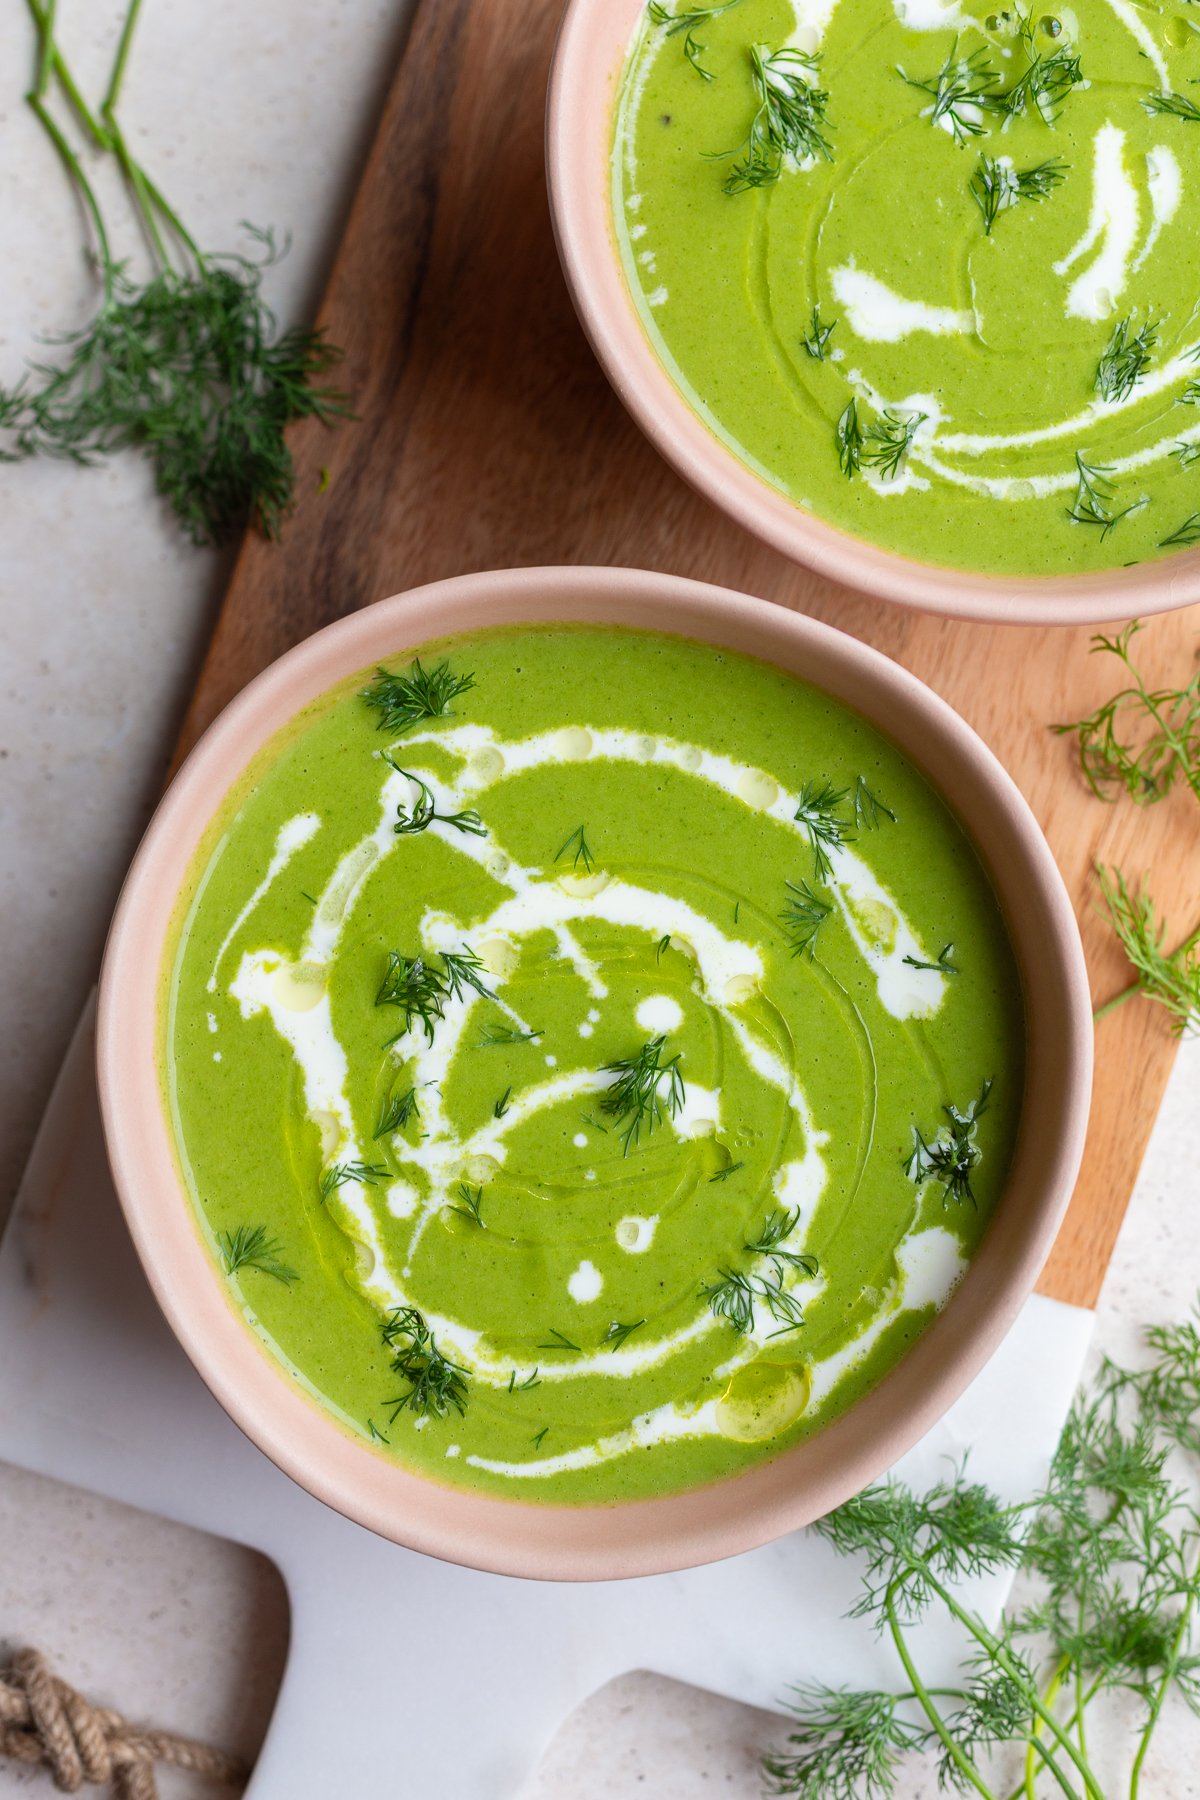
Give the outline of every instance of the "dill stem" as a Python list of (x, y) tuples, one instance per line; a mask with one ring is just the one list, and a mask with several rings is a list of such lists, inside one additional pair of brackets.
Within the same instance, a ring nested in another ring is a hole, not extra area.
[(1152, 1698), (1148, 1719), (1140, 1736), (1138, 1748), (1131, 1771), (1128, 1800), (1138, 1800), (1142, 1767), (1149, 1749), (1150, 1742), (1190, 1631), (1192, 1615), (1200, 1588), (1200, 1561), (1193, 1568), (1186, 1601), (1171, 1643), (1170, 1658)]
[[(1035, 1721), (1028, 1743), (1025, 1762), (1025, 1789), (1029, 1800), (1035, 1800), (1035, 1758), (1041, 1747), (1041, 1718)], [(1043, 1703), (1048, 1707), (1053, 1705), (1065, 1674), (1070, 1666), (1070, 1658), (1064, 1654), (1059, 1661), (1043, 1695)]]
[(86, 135), (90, 137), (96, 148), (105, 149), (109, 147), (106, 135), (74, 80), (54, 39), (54, 6), (42, 7), (39, 0), (27, 0), (27, 5), (42, 43), (42, 53), (37, 90), (43, 97), (48, 89), (49, 73), (53, 73)]
[(888, 1590), (885, 1605), (890, 1632), (897, 1651), (916, 1697), (948, 1755), (964, 1779), (986, 1800), (997, 1800), (992, 1790), (988, 1787), (972, 1761), (955, 1742), (930, 1693), (924, 1686), (911, 1656), (894, 1604), (894, 1583)]
[(110, 118), (116, 106), (123, 81), (134, 34), (140, 14), (142, 0), (131, 0), (124, 21), (106, 92), (101, 105), (101, 114)]
[(111, 298), (113, 267), (108, 239), (98, 201), (80, 161), (51, 115), (41, 95), (32, 91), (27, 97), (28, 102), (55, 147), (89, 214), (96, 234), (98, 252), (102, 266), (106, 301)]
[(44, 97), (48, 89), (54, 62), (55, 52), (54, 36), (56, 17), (57, 0), (48, 0), (44, 22), (40, 32), (41, 39), (35, 87), (35, 91), (39, 97)]
[(1140, 991), (1140, 984), (1135, 982), (1100, 1006), (1093, 1009), (1093, 1020), (1098, 1022)]

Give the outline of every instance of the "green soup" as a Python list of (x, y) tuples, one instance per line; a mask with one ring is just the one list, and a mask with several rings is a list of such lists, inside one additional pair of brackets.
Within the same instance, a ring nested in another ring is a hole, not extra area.
[(680, 1489), (736, 1471), (815, 1431), (881, 1378), (945, 1303), (984, 1231), (1007, 1172), (1022, 1098), (1023, 1012), (1013, 954), (989, 883), (964, 832), (920, 773), (857, 713), (783, 673), (738, 655), (647, 631), (557, 626), (459, 638), (328, 694), (268, 747), (207, 839), (183, 899), (164, 988), (162, 1071), (180, 1159), (202, 1229), (247, 1322), (301, 1385), (380, 1454), (450, 1482), (530, 1500), (603, 1501)]
[(674, 4), (645, 17), (630, 55), (618, 112), (613, 170), (615, 222), (631, 290), (656, 352), (690, 404), (739, 458), (799, 505), (860, 538), (926, 561), (999, 574), (1053, 574), (1118, 567), (1200, 541), (1200, 233), (1200, 39), (1187, 1), (1092, 0), (1078, 8), (967, 14), (935, 0), (738, 0), (683, 31)]

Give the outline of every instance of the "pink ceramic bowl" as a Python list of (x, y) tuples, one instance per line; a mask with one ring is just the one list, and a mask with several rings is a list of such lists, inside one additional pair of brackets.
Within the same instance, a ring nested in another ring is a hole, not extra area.
[(918, 562), (856, 539), (806, 512), (753, 473), (703, 425), (662, 367), (635, 311), (620, 261), (612, 219), (611, 151), (616, 100), (626, 54), (647, 0), (568, 0), (555, 52), (549, 85), (546, 156), (551, 208), (563, 268), (582, 324), (618, 396), (663, 457), (707, 499), (782, 554), (849, 586), (913, 608), (957, 617), (1008, 623), (1079, 624), (1117, 620), (1177, 608), (1200, 599), (1200, 551), (1180, 553), (1158, 562), (1079, 577), (995, 578)]
[[(239, 1426), (289, 1475), (327, 1503), (389, 1539), (457, 1562), (524, 1576), (586, 1579), (638, 1575), (692, 1565), (748, 1549), (812, 1521), (879, 1475), (935, 1422), (995, 1350), (1039, 1274), (1069, 1197), (1082, 1150), (1090, 1089), (1092, 1030), (1085, 968), (1073, 911), (1047, 844), (1019, 791), (983, 742), (944, 702), (904, 669), (846, 635), (782, 608), (717, 588), (659, 574), (604, 568), (550, 568), (464, 576), (385, 600), (319, 632), (259, 675), (216, 721), (182, 767), (152, 821), (123, 889), (104, 960), (98, 1018), (99, 1089), (111, 1166), (131, 1232), (158, 1303), (202, 1378)], [(503, 624), (539, 625), (554, 620), (657, 627), (755, 656), (811, 681), (858, 709), (924, 768), (971, 831), (1005, 910), (1021, 969), (1028, 1019), (1028, 1059), (1023, 1119), (1009, 1182), (980, 1252), (943, 1313), (877, 1389), (819, 1435), (734, 1478), (676, 1496), (606, 1507), (547, 1505), (474, 1496), (404, 1471), (350, 1436), (294, 1383), (244, 1325), (198, 1232), (178, 1168), (159, 1078), (162, 976), (171, 919), (193, 857), (211, 819), (250, 762), (301, 709), (335, 683), (444, 635)]]

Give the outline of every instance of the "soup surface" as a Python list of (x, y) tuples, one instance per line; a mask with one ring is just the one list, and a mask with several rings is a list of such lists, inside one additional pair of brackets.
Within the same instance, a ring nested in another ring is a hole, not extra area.
[(775, 669), (732, 653), (646, 631), (554, 625), (456, 638), (341, 686), (272, 742), (208, 835), (181, 906), (163, 994), (163, 1074), (181, 1162), (203, 1233), (250, 1328), (344, 1428), (437, 1479), (527, 1499), (604, 1501), (681, 1489), (730, 1473), (816, 1430), (879, 1379), (944, 1304), (984, 1232), (1010, 1162), (1022, 1091), (1023, 1013), (1013, 954), (988, 881), (963, 830), (913, 765), (852, 710)]
[(683, 30), (675, 4), (643, 14), (619, 99), (613, 172), (615, 221), (631, 291), (659, 357), (690, 403), (742, 461), (800, 505), (860, 538), (925, 561), (999, 574), (1055, 574), (1117, 567), (1200, 543), (1200, 235), (1200, 36), (1187, 1), (1088, 0), (1077, 7), (968, 13), (937, 0), (736, 0)]

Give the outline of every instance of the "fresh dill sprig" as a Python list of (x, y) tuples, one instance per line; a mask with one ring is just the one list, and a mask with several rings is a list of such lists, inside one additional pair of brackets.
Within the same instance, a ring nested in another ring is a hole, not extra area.
[(508, 1111), (510, 1106), (513, 1090), (511, 1084), (495, 1103), (493, 1109), (493, 1116), (497, 1119), (504, 1117)]
[(458, 1187), (459, 1203), (449, 1205), (447, 1210), (463, 1217), (481, 1229), (485, 1228), (481, 1215), (483, 1188), (481, 1184), (473, 1188), (464, 1181), (460, 1181)]
[(967, 138), (982, 135), (985, 128), (983, 119), (995, 100), (998, 81), (997, 73), (987, 61), (987, 49), (981, 47), (964, 59), (960, 54), (957, 38), (938, 74), (926, 79), (913, 78), (898, 66), (897, 71), (908, 85), (932, 98), (932, 107), (927, 109), (932, 124), (936, 126), (946, 121), (956, 143), (961, 146)]
[(852, 822), (838, 812), (850, 793), (846, 788), (837, 789), (827, 780), (821, 781), (811, 780), (804, 783), (793, 818), (803, 827), (813, 853), (814, 877), (817, 881), (828, 881), (833, 869), (830, 853), (854, 839)]
[(1181, 441), (1174, 446), (1171, 453), (1178, 461), (1181, 468), (1188, 469), (1200, 460), (1200, 442), (1191, 442)]
[(414, 1021), (419, 1022), (429, 1043), (433, 1043), (435, 1023), (444, 1020), (447, 1000), (462, 998), (467, 987), (485, 998), (494, 999), (495, 995), (487, 986), (480, 973), (484, 966), (479, 958), (464, 945), (462, 952), (439, 952), (440, 969), (423, 956), (408, 957), (397, 951), (389, 951), (384, 976), (376, 995), (375, 1004), (400, 1007), (404, 1014), (404, 1023), (394, 1042), (412, 1028)]
[(537, 1366), (529, 1375), (519, 1382), (516, 1380), (517, 1372), (515, 1368), (511, 1371), (507, 1388), (508, 1393), (528, 1391), (542, 1385)]
[(474, 675), (456, 675), (445, 660), (427, 671), (417, 656), (406, 675), (379, 667), (370, 685), (361, 691), (360, 697), (378, 714), (378, 728), (395, 736), (406, 734), (422, 721), (446, 716), (450, 713), (452, 701), (475, 686)]
[[(1021, 1793), (1057, 1791), (1096, 1799), (1115, 1791), (1092, 1767), (1086, 1716), (1101, 1697), (1119, 1692), (1141, 1716), (1130, 1735), (1127, 1793), (1137, 1797), (1155, 1729), (1172, 1694), (1194, 1712), (1200, 1702), (1200, 1660), (1195, 1643), (1200, 1604), (1200, 1541), (1191, 1487), (1200, 1446), (1200, 1333), (1194, 1320), (1146, 1332), (1153, 1358), (1149, 1368), (1126, 1370), (1105, 1361), (1091, 1391), (1076, 1400), (1042, 1490), (1027, 1501), (1006, 1502), (960, 1471), (923, 1494), (895, 1480), (872, 1487), (827, 1515), (814, 1528), (839, 1554), (854, 1557), (864, 1573), (854, 1612), (888, 1636), (906, 1672), (903, 1692), (853, 1691), (813, 1683), (793, 1691), (794, 1725), (786, 1747), (763, 1758), (772, 1793), (810, 1800), (881, 1800), (893, 1793), (902, 1757), (915, 1788), (996, 1793), (984, 1759), (1007, 1745), (1025, 1752)], [(967, 1638), (964, 1673), (934, 1689), (922, 1678), (909, 1628), (933, 1608)], [(1020, 1569), (1019, 1596), (993, 1625), (956, 1591), (961, 1578)], [(913, 1754), (926, 1754), (937, 1766), (914, 1770)]]
[(640, 1140), (643, 1129), (649, 1136), (662, 1121), (664, 1112), (673, 1119), (684, 1103), (685, 1092), (678, 1054), (664, 1060), (665, 1034), (650, 1039), (629, 1057), (616, 1060), (603, 1066), (602, 1072), (615, 1078), (603, 1091), (600, 1100), (601, 1110), (615, 1118), (621, 1130), (625, 1156)]
[(671, 938), (670, 934), (666, 934), (657, 942), (655, 953), (655, 961), (660, 961), (662, 956), (670, 946), (671, 942)]
[(416, 1087), (411, 1085), (407, 1090), (391, 1094), (383, 1105), (377, 1127), (373, 1134), (375, 1140), (390, 1135), (406, 1126), (411, 1120), (420, 1118)]
[(319, 1186), (320, 1200), (325, 1203), (341, 1186), (351, 1183), (366, 1186), (378, 1186), (380, 1182), (388, 1178), (390, 1171), (385, 1164), (366, 1163), (356, 1160), (332, 1164), (323, 1171)]
[(1159, 547), (1192, 547), (1200, 542), (1200, 513), (1191, 513), (1178, 528), (1159, 542)]
[(736, 1161), (717, 1171), (709, 1177), (709, 1183), (724, 1182), (746, 1166), (744, 1161)]
[(547, 1350), (563, 1349), (577, 1353), (581, 1353), (581, 1346), (570, 1339), (556, 1328), (551, 1328), (549, 1332), (549, 1341), (537, 1346), (538, 1349)]
[(835, 430), (835, 440), (840, 468), (849, 479), (860, 469), (864, 444), (864, 436), (859, 418), (856, 398), (851, 397), (839, 418)]
[(368, 1418), (366, 1422), (368, 1432), (371, 1439), (385, 1445), (390, 1445), (390, 1439), (383, 1433), (379, 1429), (371, 1418)]
[(1095, 385), (1096, 390), (1107, 402), (1124, 401), (1144, 377), (1157, 343), (1158, 321), (1147, 321), (1131, 336), (1132, 317), (1128, 316), (1117, 323), (1098, 364)]
[(787, 881), (788, 896), (780, 916), (785, 929), (789, 949), (792, 956), (806, 955), (810, 960), (814, 958), (816, 941), (822, 926), (833, 910), (833, 904), (822, 899), (814, 892), (805, 879), (798, 884)]
[(1167, 922), (1158, 918), (1154, 903), (1143, 884), (1136, 895), (1131, 892), (1121, 871), (1098, 866), (1097, 872), (1108, 917), (1136, 976), (1135, 984), (1096, 1010), (1099, 1019), (1137, 992), (1167, 1008), (1176, 1035), (1200, 1032), (1200, 924), (1173, 951), (1166, 950)]
[(706, 46), (697, 40), (695, 32), (739, 4), (741, 0), (724, 0), (705, 6), (686, 6), (674, 13), (662, 0), (649, 0), (648, 14), (652, 23), (663, 28), (668, 37), (684, 33), (683, 51), (686, 59), (699, 76), (706, 82), (714, 79), (712, 72), (704, 67), (700, 59)]
[(746, 1335), (754, 1329), (757, 1304), (761, 1303), (780, 1327), (771, 1337), (786, 1335), (804, 1325), (802, 1304), (785, 1285), (784, 1271), (775, 1267), (770, 1276), (755, 1276), (721, 1267), (715, 1280), (701, 1285), (700, 1294), (706, 1300), (714, 1317), (729, 1324), (738, 1335)]
[[(1177, 404), (1194, 405), (1200, 405), (1200, 379), (1194, 378), (1187, 383), (1177, 399)], [(1193, 350), (1192, 355), (1194, 361), (1197, 352)]]
[(1189, 97), (1173, 92), (1160, 92), (1144, 97), (1141, 102), (1144, 109), (1150, 115), (1169, 115), (1191, 122), (1200, 122), (1200, 106)]
[(392, 756), (385, 753), (384, 759), (394, 770), (416, 785), (419, 795), (409, 807), (402, 802), (397, 804), (397, 821), (393, 828), (395, 835), (410, 835), (422, 832), (435, 822), (441, 822), (466, 833), (482, 837), (489, 834), (477, 811), (469, 810), (454, 814), (444, 814), (437, 811), (435, 798), (428, 784), (418, 775), (402, 768)]
[(404, 1023), (399, 1036), (411, 1029), (414, 1020), (419, 1021), (429, 1043), (433, 1043), (435, 1022), (443, 1020), (447, 993), (445, 983), (437, 970), (421, 956), (410, 958), (395, 950), (388, 952), (385, 972), (375, 999), (375, 1006), (397, 1006), (404, 1010)]
[(582, 860), (585, 874), (590, 874), (594, 867), (594, 860), (587, 841), (585, 825), (581, 825), (571, 833), (556, 853), (553, 860), (556, 863), (574, 847), (572, 867), (577, 870)]
[(832, 151), (823, 131), (827, 124), (828, 94), (814, 81), (821, 58), (787, 46), (771, 53), (756, 44), (749, 48), (752, 78), (759, 104), (746, 137), (734, 150), (719, 154), (718, 161), (739, 158), (725, 179), (724, 191), (731, 196), (778, 181), (788, 158), (798, 162), (821, 157), (832, 161)]
[(621, 1348), (631, 1334), (646, 1324), (648, 1320), (644, 1317), (629, 1323), (612, 1322), (603, 1337), (602, 1344), (611, 1351)]
[(543, 1441), (549, 1430), (549, 1426), (544, 1426), (532, 1437), (531, 1441), (535, 1448), (540, 1449)]
[(950, 1103), (943, 1107), (950, 1124), (940, 1128), (930, 1142), (914, 1124), (913, 1131), (913, 1147), (903, 1165), (906, 1173), (919, 1187), (934, 1179), (944, 1188), (946, 1200), (976, 1204), (971, 1185), (972, 1173), (982, 1159), (982, 1151), (976, 1141), (976, 1124), (986, 1108), (994, 1080), (990, 1078), (983, 1082), (979, 1096), (962, 1110)]
[(1149, 688), (1132, 657), (1131, 641), (1142, 626), (1136, 618), (1114, 637), (1098, 634), (1092, 638), (1091, 653), (1114, 655), (1129, 673), (1131, 681), (1084, 719), (1051, 727), (1057, 735), (1076, 734), (1080, 769), (1091, 790), (1100, 799), (1111, 800), (1122, 790), (1138, 804), (1154, 804), (1170, 792), (1176, 780), (1181, 778), (1200, 801), (1200, 669), (1182, 688)]
[(465, 1414), (468, 1397), (467, 1371), (442, 1355), (424, 1317), (416, 1307), (404, 1306), (393, 1309), (381, 1326), (384, 1344), (393, 1352), (392, 1369), (409, 1383), (408, 1390), (397, 1399), (383, 1403), (391, 1408), (391, 1423), (406, 1409), (419, 1416), (445, 1417), (452, 1407), (461, 1415)]
[(821, 320), (819, 303), (813, 305), (809, 329), (802, 336), (802, 344), (809, 357), (822, 362), (826, 358), (829, 341), (838, 321), (834, 320), (824, 325)]
[(1030, 61), (1029, 66), (1010, 89), (994, 97), (993, 105), (1009, 120), (1019, 118), (1031, 111), (1035, 111), (1044, 123), (1053, 124), (1067, 95), (1084, 80), (1079, 53), (1064, 47), (1046, 56), (1038, 51), (1031, 17), (1025, 15), (1021, 22), (1021, 38)]
[(1008, 158), (993, 158), (981, 154), (978, 166), (969, 183), (969, 190), (983, 216), (985, 235), (990, 235), (998, 214), (1023, 200), (1039, 201), (1048, 197), (1066, 177), (1067, 165), (1055, 158), (1023, 170), (1017, 170)]
[(913, 443), (916, 433), (928, 416), (923, 413), (911, 413), (903, 417), (891, 409), (885, 409), (878, 418), (868, 426), (863, 434), (859, 452), (859, 465), (878, 468), (885, 479), (895, 479)]
[(458, 999), (468, 987), (484, 998), (495, 999), (494, 993), (485, 983), (480, 972), (485, 967), (480, 958), (465, 945), (460, 952), (444, 952), (440, 954), (446, 988), (450, 997)]
[(854, 824), (860, 829), (872, 830), (878, 828), (882, 822), (881, 815), (893, 823), (897, 823), (897, 815), (871, 790), (863, 776), (856, 777), (853, 795)]
[(509, 1046), (533, 1041), (543, 1035), (540, 1029), (525, 1030), (517, 1027), (486, 1022), (481, 1029), (479, 1037), (476, 1041), (476, 1047), (490, 1047)]
[(809, 1254), (784, 1250), (778, 1247), (796, 1228), (801, 1210), (797, 1207), (789, 1211), (775, 1207), (767, 1213), (757, 1237), (744, 1243), (744, 1247), (748, 1252), (769, 1257), (778, 1272), (781, 1265), (785, 1265), (813, 1278), (820, 1271), (817, 1258)]
[(240, 1226), (231, 1232), (223, 1231), (217, 1237), (222, 1262), (227, 1274), (233, 1275), (245, 1268), (253, 1268), (276, 1279), (288, 1287), (299, 1278), (299, 1273), (281, 1261), (282, 1244), (276, 1239), (270, 1237), (265, 1226), (260, 1225), (252, 1227)]
[(1080, 452), (1076, 451), (1077, 489), (1073, 503), (1067, 510), (1067, 516), (1076, 523), (1100, 528), (1102, 540), (1121, 519), (1145, 505), (1145, 499), (1138, 500), (1116, 512), (1112, 510), (1113, 497), (1110, 479), (1111, 470), (1106, 467), (1088, 464)]
[(948, 943), (943, 946), (936, 959), (932, 961), (906, 954), (901, 960), (904, 964), (919, 970), (928, 970), (948, 975), (957, 975), (961, 971), (951, 960), (954, 948), (953, 943)]

